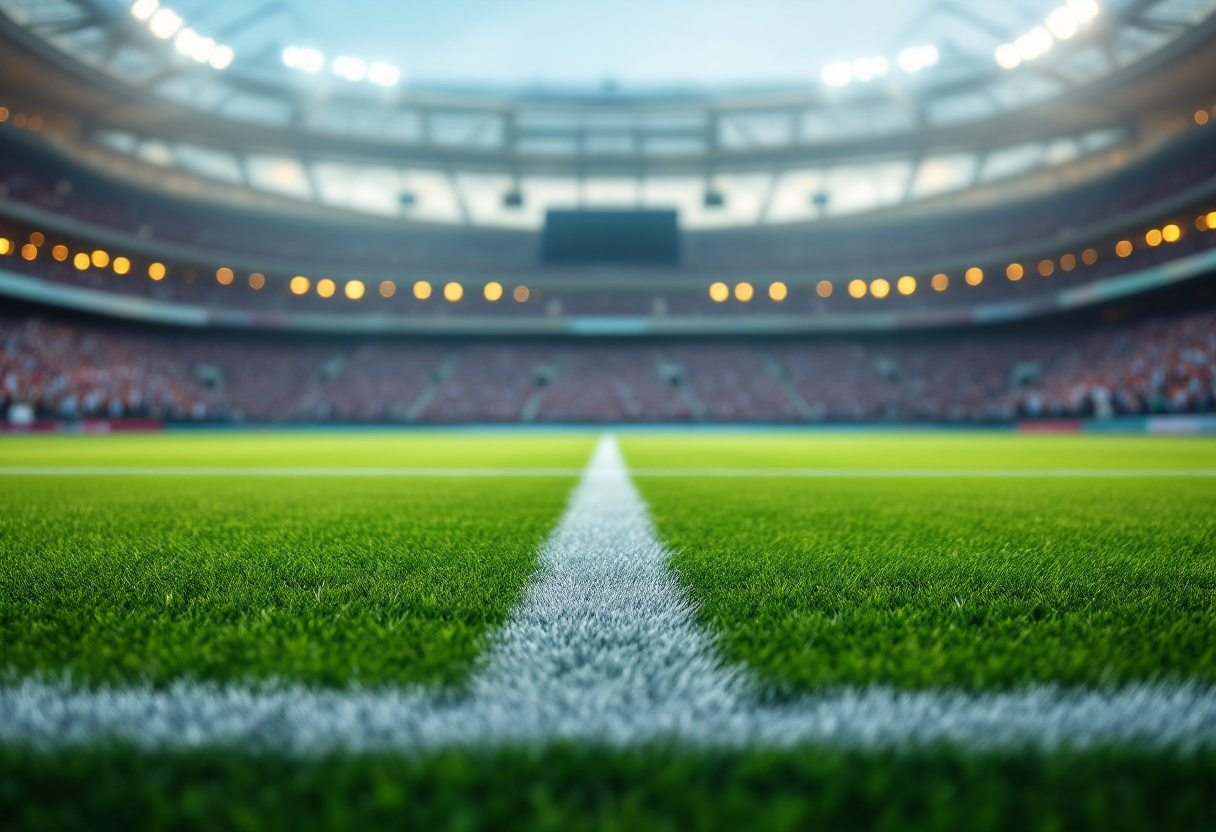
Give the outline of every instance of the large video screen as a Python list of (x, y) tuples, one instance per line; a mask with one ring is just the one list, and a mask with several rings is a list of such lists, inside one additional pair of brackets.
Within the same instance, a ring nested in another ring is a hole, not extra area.
[(549, 265), (605, 265), (666, 266), (678, 264), (680, 257), (679, 229), (676, 210), (549, 210), (546, 216), (542, 247), (542, 263)]

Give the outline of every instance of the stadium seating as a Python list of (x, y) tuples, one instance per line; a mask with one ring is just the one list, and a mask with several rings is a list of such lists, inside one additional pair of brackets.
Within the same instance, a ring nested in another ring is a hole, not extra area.
[(835, 423), (895, 421), (997, 423), (1019, 418), (1216, 411), (1216, 314), (1204, 312), (1099, 328), (865, 339), (668, 342), (365, 341), (302, 342), (297, 339), (130, 330), (91, 324), (51, 322), (21, 317), (0, 319), (0, 405), (25, 403), (42, 416), (59, 418), (149, 416), (172, 421), (394, 423), (830, 422)]

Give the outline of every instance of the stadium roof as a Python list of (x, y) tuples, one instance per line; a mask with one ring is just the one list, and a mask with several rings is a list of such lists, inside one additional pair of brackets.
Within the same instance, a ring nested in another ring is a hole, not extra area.
[(1130, 121), (1117, 91), (1152, 67), (1211, 39), (1214, 0), (1028, 0), (1006, 3), (868, 0), (849, 4), (665, 0), (569, 4), (531, 0), (504, 6), (471, 2), (330, 4), (309, 0), (252, 4), (187, 0), (1, 0), (3, 33), (68, 72), (110, 91), (111, 101), (94, 105), (80, 132), (85, 141), (109, 150), (241, 186), (377, 215), (427, 221), (533, 228), (549, 206), (658, 204), (677, 207), (687, 229), (811, 221), (895, 206), (1086, 158), (1133, 139), (1142, 131)]

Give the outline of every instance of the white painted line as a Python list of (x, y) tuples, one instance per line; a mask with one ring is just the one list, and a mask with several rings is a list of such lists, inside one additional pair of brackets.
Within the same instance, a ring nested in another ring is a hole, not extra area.
[[(0, 466), (0, 476), (106, 476), (209, 477), (384, 477), (388, 478), (433, 477), (575, 477), (585, 473), (580, 468), (470, 468), (448, 467), (416, 468), (359, 467), (111, 466)], [(726, 478), (953, 478), (962, 477), (985, 478), (1121, 478), (1216, 477), (1216, 468), (1003, 468), (999, 469), (933, 468), (639, 468), (629, 471), (635, 477)]]
[(1062, 690), (1050, 686), (987, 694), (947, 691), (908, 692), (879, 687), (839, 690), (780, 704), (766, 703), (746, 673), (720, 663), (708, 636), (695, 625), (693, 605), (681, 591), (614, 441), (602, 439), (559, 525), (542, 550), (540, 569), (519, 607), (499, 633), (465, 694), (455, 695), (422, 690), (329, 691), (298, 687), (216, 686), (182, 683), (166, 689), (136, 688), (84, 690), (65, 683), (28, 680), (0, 687), (0, 741), (64, 747), (118, 738), (145, 747), (191, 747), (218, 743), (312, 755), (330, 750), (413, 749), (586, 740), (616, 746), (668, 740), (714, 747), (784, 747), (808, 743), (870, 748), (912, 743), (952, 743), (974, 748), (1090, 746), (1111, 743), (1188, 749), (1216, 746), (1216, 689), (1194, 685), (1148, 685), (1096, 690)]
[(634, 477), (748, 478), (757, 477), (822, 478), (946, 478), (968, 477), (989, 478), (1031, 478), (1048, 477), (1071, 478), (1104, 478), (1216, 477), (1216, 468), (973, 468), (700, 468), (639, 468), (630, 470)]
[(462, 468), (454, 467), (432, 468), (332, 467), (248, 467), (180, 466), (174, 467), (150, 466), (0, 466), (0, 476), (117, 476), (202, 477), (377, 477), (398, 478), (421, 477), (577, 477), (584, 472), (578, 468)]
[[(634, 686), (625, 665), (616, 692), (591, 692), (583, 702), (530, 700), (523, 708), (518, 698), (487, 699), (484, 687), (473, 698), (449, 699), (416, 691), (330, 691), (300, 688), (222, 687), (182, 684), (163, 690), (144, 688), (86, 691), (64, 685), (27, 681), (0, 689), (0, 743), (67, 748), (116, 739), (146, 748), (188, 748), (217, 744), (306, 755), (332, 751), (409, 750), (539, 744), (558, 741), (593, 742), (617, 747), (669, 740), (704, 748), (784, 748), (813, 744), (859, 749), (944, 743), (975, 750), (1029, 747), (1046, 750), (1117, 745), (1187, 751), (1216, 746), (1216, 691), (1194, 686), (1142, 685), (1113, 690), (1065, 691), (1043, 686), (1007, 693), (977, 694), (949, 691), (899, 691), (884, 687), (853, 689), (807, 697), (787, 705), (764, 706), (751, 699), (679, 699), (671, 688), (625, 700), (615, 698)], [(680, 686), (678, 669), (670, 681)]]

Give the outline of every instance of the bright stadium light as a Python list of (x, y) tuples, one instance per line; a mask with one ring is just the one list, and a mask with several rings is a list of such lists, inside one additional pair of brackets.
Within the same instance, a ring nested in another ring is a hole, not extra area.
[(167, 8), (160, 8), (150, 17), (149, 28), (153, 35), (162, 40), (167, 40), (176, 35), (183, 25), (183, 19), (175, 12)]
[(218, 70), (226, 69), (232, 62), (234, 58), (234, 50), (230, 47), (226, 45), (219, 45), (215, 49), (209, 61), (210, 66)]
[(1037, 26), (1016, 40), (1015, 44), (1021, 57), (1025, 60), (1033, 60), (1041, 56), (1050, 50), (1054, 42), (1050, 32), (1045, 27)]
[(1091, 23), (1101, 11), (1096, 0), (1068, 0), (1065, 4), (1053, 10), (1047, 17), (1044, 25), (1036, 26), (1012, 42), (999, 46), (994, 53), (995, 61), (1004, 69), (1013, 69), (1025, 62), (1034, 60), (1050, 51), (1056, 40), (1065, 41), (1077, 35), (1083, 25)]
[[(836, 87), (845, 86), (853, 82), (867, 82), (887, 76), (891, 68), (891, 62), (886, 58), (879, 55), (855, 60), (851, 62), (839, 61), (826, 65), (821, 71), (821, 79), (825, 85)], [(925, 45), (906, 49), (900, 52), (895, 62), (899, 69), (906, 73), (913, 73), (934, 65), (939, 61), (940, 55), (938, 49), (932, 45)]]
[(1067, 7), (1080, 23), (1087, 23), (1093, 20), (1100, 12), (1100, 5), (1094, 0), (1068, 0)]
[(394, 65), (382, 62), (371, 63), (368, 69), (368, 79), (371, 83), (379, 86), (388, 87), (396, 85), (400, 79), (400, 70)]
[(283, 63), (290, 68), (312, 74), (319, 72), (325, 65), (325, 57), (319, 50), (303, 47), (288, 46), (284, 51), (282, 57)]
[(185, 55), (190, 55), (201, 38), (192, 28), (183, 28), (178, 33), (174, 41), (174, 47), (181, 53)]
[(823, 83), (829, 86), (844, 86), (850, 83), (852, 79), (852, 68), (850, 64), (846, 62), (835, 62), (824, 67), (821, 72), (821, 76)]
[(159, 8), (159, 0), (136, 0), (130, 7), (130, 12), (134, 18), (142, 22), (147, 22)]
[(368, 68), (366, 61), (351, 57), (341, 56), (333, 59), (332, 68), (334, 75), (353, 82), (361, 81), (367, 76)]
[(996, 49), (995, 54), (995, 59), (1000, 66), (1006, 69), (1014, 69), (1022, 63), (1022, 59), (1017, 47), (1012, 44), (1003, 44)]
[(215, 52), (217, 45), (213, 39), (208, 37), (201, 37), (196, 43), (194, 48), (190, 53), (190, 57), (198, 63), (207, 63)]
[(184, 25), (184, 20), (172, 10), (160, 7), (159, 0), (136, 0), (131, 7), (131, 13), (136, 19), (147, 22), (149, 29), (153, 35), (163, 40), (172, 39), (176, 51), (191, 58), (197, 62), (209, 64), (216, 69), (224, 69), (232, 63), (234, 53), (231, 47), (219, 44), (212, 38), (203, 36), (193, 29)]
[(855, 80), (863, 82), (886, 76), (889, 70), (889, 63), (884, 57), (872, 57), (855, 60), (852, 65), (852, 75)]
[(1051, 33), (1058, 39), (1063, 40), (1069, 39), (1077, 33), (1079, 26), (1079, 22), (1073, 12), (1066, 6), (1062, 6), (1053, 11), (1047, 18), (1046, 24)]
[(937, 64), (940, 58), (939, 50), (933, 44), (916, 47), (912, 47), (902, 50), (899, 54), (897, 62), (901, 70), (907, 73), (914, 73)]

